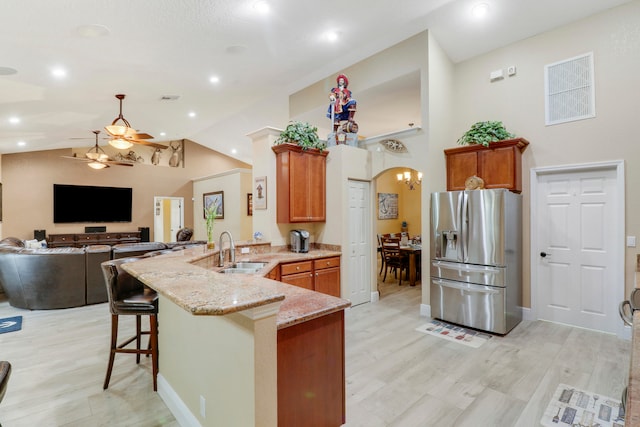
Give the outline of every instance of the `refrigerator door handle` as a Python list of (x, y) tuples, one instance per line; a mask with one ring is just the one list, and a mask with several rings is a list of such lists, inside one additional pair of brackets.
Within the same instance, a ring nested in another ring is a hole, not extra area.
[(471, 292), (486, 294), (499, 294), (500, 290), (489, 289), (485, 286), (481, 285), (472, 285), (472, 286), (456, 283), (456, 282), (439, 279), (433, 279), (432, 281), (433, 283), (441, 286), (455, 289), (464, 291)]
[(461, 248), (461, 262), (467, 262), (468, 258), (468, 221), (469, 217), (468, 206), (468, 196), (466, 191), (462, 191), (460, 196), (462, 200), (459, 204), (460, 208), (460, 216), (461, 238), (460, 246)]
[(432, 264), (435, 267), (440, 267), (454, 270), (458, 270), (471, 272), (490, 273), (501, 273), (503, 269), (495, 267), (487, 266), (478, 266), (470, 264), (465, 264), (455, 263), (443, 261), (433, 261)]

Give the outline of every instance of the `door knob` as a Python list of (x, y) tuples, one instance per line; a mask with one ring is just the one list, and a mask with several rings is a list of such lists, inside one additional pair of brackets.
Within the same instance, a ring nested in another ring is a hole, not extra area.
[(550, 256), (550, 254), (548, 254), (545, 252), (541, 252), (540, 255), (543, 259), (544, 258), (548, 256)]

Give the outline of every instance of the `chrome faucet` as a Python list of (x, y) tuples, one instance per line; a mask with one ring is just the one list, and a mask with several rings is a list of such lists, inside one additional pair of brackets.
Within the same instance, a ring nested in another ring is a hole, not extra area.
[(228, 235), (229, 239), (230, 261), (235, 264), (235, 244), (232, 236), (229, 231), (224, 231), (220, 234), (219, 241), (219, 262), (218, 266), (223, 268), (224, 264), (225, 252), (222, 245), (224, 234)]

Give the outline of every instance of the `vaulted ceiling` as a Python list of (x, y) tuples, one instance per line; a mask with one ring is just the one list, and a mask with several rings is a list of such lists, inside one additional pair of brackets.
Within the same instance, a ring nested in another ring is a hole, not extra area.
[[(199, 141), (196, 136), (277, 92), (290, 93), (339, 72), (340, 68), (356, 62), (428, 28), (452, 60), (458, 62), (616, 6), (630, 0), (355, 0), (349, 1), (267, 0), (268, 13), (260, 13), (258, 0), (55, 0), (6, 0), (0, 8), (0, 153), (92, 146), (92, 130), (103, 128), (118, 116), (118, 102), (114, 94), (124, 93), (123, 114), (137, 130), (149, 133), (159, 142), (187, 138), (251, 164), (249, 139)], [(475, 20), (470, 13), (476, 3), (485, 3), (490, 7), (484, 20)], [(257, 128), (247, 116), (244, 129), (238, 129), (239, 137)], [(375, 119), (370, 123), (358, 123), (377, 135)], [(326, 38), (327, 31), (334, 31), (339, 40), (332, 42)], [(416, 77), (390, 90), (400, 91)], [(376, 94), (372, 98), (384, 99), (385, 94)], [(85, 135), (87, 140), (70, 140)]]

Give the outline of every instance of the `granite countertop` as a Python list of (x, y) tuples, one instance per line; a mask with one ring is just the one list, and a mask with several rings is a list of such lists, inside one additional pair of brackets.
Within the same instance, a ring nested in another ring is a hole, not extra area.
[(276, 320), (278, 330), (341, 310), (350, 306), (350, 301), (265, 278), (268, 273), (280, 263), (315, 259), (332, 256), (341, 256), (340, 252), (328, 250), (311, 250), (307, 253), (275, 252), (242, 255), (237, 257), (236, 261), (258, 261), (267, 262), (266, 266), (254, 274), (225, 274), (217, 272), (218, 251), (208, 249), (203, 245), (189, 248), (154, 257), (142, 258), (138, 261), (123, 264), (122, 268), (165, 297), (194, 315), (223, 315), (241, 311), (280, 301), (281, 305)]

